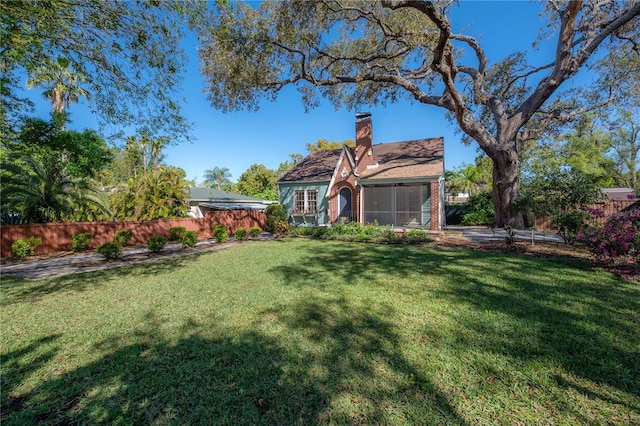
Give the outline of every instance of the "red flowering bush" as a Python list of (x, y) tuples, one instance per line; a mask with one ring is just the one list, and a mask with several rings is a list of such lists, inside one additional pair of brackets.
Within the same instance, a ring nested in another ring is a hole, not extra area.
[(609, 264), (621, 264), (634, 265), (636, 269), (640, 266), (640, 209), (636, 209), (628, 212), (622, 212), (612, 215), (603, 227), (597, 228), (593, 227), (588, 229), (582, 234), (578, 235), (578, 240), (584, 242), (590, 249), (599, 261)]

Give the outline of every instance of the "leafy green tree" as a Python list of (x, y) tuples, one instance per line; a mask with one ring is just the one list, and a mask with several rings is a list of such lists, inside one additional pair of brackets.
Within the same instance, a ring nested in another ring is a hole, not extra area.
[(314, 143), (307, 143), (306, 147), (309, 153), (320, 151), (338, 149), (344, 146), (355, 147), (355, 141), (350, 139), (341, 142), (337, 141), (332, 141), (330, 142), (326, 139), (320, 139)]
[(268, 200), (278, 200), (278, 195), (276, 182), (278, 178), (276, 172), (261, 164), (252, 164), (240, 177), (236, 185), (236, 189), (240, 194)]
[(118, 220), (150, 220), (183, 217), (187, 215), (189, 203), (189, 183), (185, 180), (186, 174), (181, 168), (159, 165), (150, 170), (145, 174), (141, 174), (130, 178), (113, 188), (110, 193), (110, 200), (114, 218)]
[(217, 189), (222, 190), (226, 186), (228, 187), (231, 183), (231, 178), (232, 176), (229, 169), (225, 167), (215, 167), (212, 169), (205, 170), (204, 175), (205, 181), (204, 179), (203, 185), (207, 187), (217, 187)]
[(105, 186), (113, 186), (126, 181), (130, 178), (136, 178), (140, 175), (144, 175), (159, 165), (164, 161), (164, 156), (163, 149), (168, 143), (168, 138), (164, 137), (151, 138), (148, 133), (143, 131), (136, 136), (130, 136), (126, 138), (126, 143), (124, 147), (115, 147), (110, 150), (113, 157), (113, 161), (109, 168), (101, 173), (100, 179)]
[(523, 181), (523, 195), (520, 201), (520, 207), (525, 211), (530, 213), (548, 216), (566, 242), (574, 242), (579, 231), (590, 215), (584, 208), (596, 200), (600, 192), (600, 188), (594, 175), (588, 175), (576, 170), (563, 169), (544, 175), (537, 175)]
[[(287, 85), (298, 85), (306, 107), (318, 106), (318, 95), (326, 97), (337, 106), (344, 105), (350, 108), (393, 102), (402, 97), (444, 109), (469, 139), (474, 140), (493, 162), (493, 198), (496, 209), (494, 225), (513, 224), (521, 228), (525, 222), (515, 206), (519, 196), (519, 147), (525, 140), (535, 140), (552, 122), (572, 120), (585, 109), (579, 103), (600, 100), (560, 90), (587, 62), (600, 47), (613, 48), (622, 44), (634, 45), (637, 33), (634, 29), (640, 12), (640, 2), (603, 1), (597, 7), (591, 2), (546, 2), (543, 12), (549, 25), (545, 36), (556, 38), (556, 50), (551, 63), (529, 64), (525, 52), (515, 52), (499, 62), (491, 64), (479, 40), (465, 33), (454, 33), (449, 16), (452, 8), (464, 7), (464, 3), (409, 0), (356, 1), (344, 2), (329, 0), (321, 2), (295, 1), (265, 1), (257, 7), (243, 3), (218, 9), (199, 30), (203, 46), (200, 51), (203, 71), (211, 104), (224, 110), (257, 109), (262, 99), (272, 99)], [(468, 54), (458, 54), (464, 48)]]
[(200, 10), (207, 7), (205, 3), (174, 1), (138, 1), (92, 0), (72, 2), (61, 0), (31, 2), (25, 1), (7, 0), (0, 2), (0, 51), (2, 55), (0, 74), (2, 81), (1, 100), (4, 107), (0, 113), (0, 123), (3, 131), (10, 129), (16, 117), (25, 112), (29, 103), (15, 95), (22, 75), (36, 76), (63, 57), (69, 69), (88, 80), (82, 86), (91, 96), (91, 107), (97, 111), (105, 124), (138, 128), (146, 126), (159, 134), (171, 135), (174, 141), (184, 137), (189, 126), (182, 114), (178, 95), (186, 56), (180, 44), (182, 37), (185, 18), (197, 18)]
[(487, 162), (488, 158), (481, 155), (476, 158), (476, 164), (465, 164), (451, 171), (445, 172), (445, 179), (450, 193), (455, 193), (462, 192), (471, 195), (476, 195), (484, 188), (491, 188), (491, 171), (490, 164)]
[(278, 179), (282, 177), (304, 159), (303, 155), (298, 153), (293, 153), (289, 155), (290, 159), (281, 163), (276, 171), (276, 175)]
[(640, 187), (637, 185), (640, 178), (639, 156), (640, 150), (640, 115), (637, 108), (635, 117), (631, 111), (619, 110), (617, 114), (617, 120), (611, 122), (610, 125), (612, 129), (610, 144), (613, 153), (613, 157), (616, 163), (620, 184), (626, 187), (630, 187), (634, 189), (636, 195), (640, 196)]
[(602, 120), (594, 114), (585, 114), (579, 119), (573, 122), (566, 132), (541, 144), (530, 145), (521, 154), (525, 179), (535, 176), (550, 176), (566, 170), (586, 176), (601, 187), (608, 187), (613, 185), (613, 178), (617, 174), (614, 161), (607, 153), (611, 147), (611, 136), (602, 126)]
[(71, 176), (83, 178), (94, 178), (112, 162), (113, 155), (104, 139), (93, 130), (87, 129), (83, 131), (62, 131), (55, 120), (47, 121), (37, 118), (26, 119), (15, 139), (3, 139), (2, 146), (8, 155), (17, 158), (23, 156), (36, 158), (41, 164), (48, 164), (55, 163), (60, 172)]
[(2, 198), (1, 207), (2, 213), (20, 213), (24, 223), (36, 223), (70, 221), (100, 218), (104, 219), (109, 217), (109, 205), (106, 195), (92, 179), (71, 176), (61, 172), (57, 162), (44, 163), (39, 159), (31, 157), (22, 157), (18, 160), (14, 159), (9, 163), (2, 164)]

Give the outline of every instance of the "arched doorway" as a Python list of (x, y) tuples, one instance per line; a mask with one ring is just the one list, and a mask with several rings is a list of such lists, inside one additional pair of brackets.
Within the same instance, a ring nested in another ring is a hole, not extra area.
[(355, 219), (354, 211), (353, 213), (352, 208), (352, 193), (349, 187), (343, 187), (339, 192), (339, 210), (338, 221), (351, 221)]

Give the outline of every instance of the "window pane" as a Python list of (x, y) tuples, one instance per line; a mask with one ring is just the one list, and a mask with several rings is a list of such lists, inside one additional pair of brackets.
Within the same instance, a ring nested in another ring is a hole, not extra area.
[(307, 212), (313, 213), (317, 212), (317, 190), (308, 190), (307, 193)]
[(302, 212), (305, 210), (304, 207), (304, 191), (302, 190), (295, 190), (294, 193), (294, 211), (298, 212)]

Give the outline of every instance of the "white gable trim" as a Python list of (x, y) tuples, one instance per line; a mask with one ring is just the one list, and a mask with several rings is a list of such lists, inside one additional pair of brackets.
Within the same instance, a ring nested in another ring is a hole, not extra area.
[(325, 197), (328, 197), (331, 192), (334, 185), (339, 172), (340, 172), (339, 168), (346, 153), (348, 161), (352, 164), (352, 168), (353, 167), (353, 163), (347, 151), (347, 147), (343, 147), (342, 151), (338, 159), (327, 190)]

